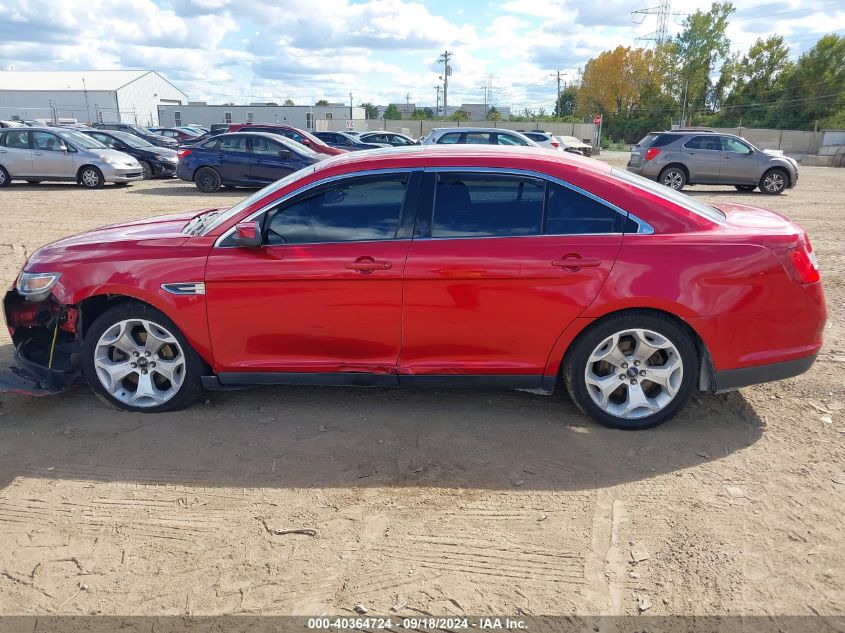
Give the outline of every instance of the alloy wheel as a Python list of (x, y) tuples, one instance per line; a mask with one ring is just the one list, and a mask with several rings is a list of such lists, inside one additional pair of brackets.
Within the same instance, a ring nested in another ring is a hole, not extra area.
[(0, 170), (0, 186), (4, 185), (6, 181), (6, 175), (4, 171), (2, 170)]
[(680, 190), (683, 186), (683, 175), (677, 170), (670, 170), (664, 174), (662, 184), (674, 190)]
[(785, 185), (785, 180), (783, 175), (777, 171), (773, 171), (765, 176), (763, 183), (763, 187), (767, 192), (776, 193), (784, 189)]
[(124, 319), (107, 328), (98, 340), (94, 350), (94, 367), (99, 381), (109, 394), (121, 402), (140, 408), (153, 407), (166, 403), (176, 396), (185, 380), (186, 366), (185, 354), (177, 340), (168, 330), (152, 321), (143, 319)]
[(654, 414), (666, 408), (675, 399), (683, 380), (683, 362), (677, 347), (668, 339), (655, 331), (637, 328), (619, 331), (601, 341), (589, 357), (585, 371), (585, 380), (588, 393), (593, 402), (605, 412), (618, 418), (629, 419), (640, 419)]

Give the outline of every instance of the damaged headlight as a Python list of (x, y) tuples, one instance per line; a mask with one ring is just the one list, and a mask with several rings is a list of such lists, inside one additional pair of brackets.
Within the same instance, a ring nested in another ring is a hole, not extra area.
[(51, 289), (59, 279), (61, 273), (35, 273), (21, 272), (17, 280), (16, 289), (19, 294), (24, 297), (31, 300), (39, 300), (45, 298)]

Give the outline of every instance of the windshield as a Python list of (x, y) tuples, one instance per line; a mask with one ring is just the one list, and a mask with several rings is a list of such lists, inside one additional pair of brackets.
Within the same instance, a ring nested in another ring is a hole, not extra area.
[(131, 134), (123, 132), (116, 131), (111, 133), (112, 135), (131, 147), (139, 148), (144, 147), (153, 147), (153, 145), (145, 140)]
[(314, 173), (316, 167), (310, 166), (299, 170), (279, 180), (256, 192), (244, 199), (240, 202), (227, 210), (219, 213), (216, 212), (212, 222), (202, 228), (201, 234), (205, 235), (214, 228), (234, 217), (253, 204), (264, 197)]
[(106, 149), (107, 147), (95, 139), (82, 133), (69, 131), (59, 132), (59, 136), (67, 141), (69, 141), (76, 147), (86, 149)]
[(629, 172), (613, 168), (610, 173), (618, 179), (623, 180), (641, 189), (649, 192), (708, 219), (715, 222), (722, 223), (726, 221), (726, 215), (719, 210), (682, 193), (643, 177)]
[(562, 136), (560, 137), (559, 137), (562, 141), (566, 143), (577, 144), (583, 144), (580, 140), (574, 137), (570, 136)]

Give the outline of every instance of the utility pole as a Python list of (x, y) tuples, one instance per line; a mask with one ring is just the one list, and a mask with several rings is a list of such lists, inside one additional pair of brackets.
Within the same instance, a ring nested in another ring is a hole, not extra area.
[(409, 118), (410, 116), (410, 95), (408, 92), (406, 95), (406, 108), (405, 113)]
[(440, 112), (440, 97), (441, 87), (439, 84), (435, 86), (436, 92), (436, 101), (435, 118), (439, 116)]
[(688, 80), (685, 85), (683, 100), (682, 107), (682, 112), (680, 124), (680, 128), (682, 129), (686, 127), (686, 108), (687, 102), (688, 84)]
[(350, 105), (349, 116), (350, 122), (353, 118), (353, 96), (351, 92), (349, 94)]
[(444, 51), (438, 59), (438, 63), (442, 61), (444, 65), (443, 82), (443, 108), (444, 120), (448, 115), (447, 108), (448, 80), (451, 73), (451, 68), (449, 65), (449, 61), (452, 55), (449, 51)]

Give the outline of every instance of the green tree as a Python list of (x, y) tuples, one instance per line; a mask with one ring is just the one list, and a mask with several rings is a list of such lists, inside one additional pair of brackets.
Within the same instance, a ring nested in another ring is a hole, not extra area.
[(360, 105), (365, 109), (365, 119), (378, 119), (378, 108), (373, 103), (365, 102)]
[(819, 127), (835, 127), (845, 124), (845, 64), (845, 37), (829, 34), (819, 39), (815, 46), (800, 57), (784, 78), (784, 92), (780, 104), (775, 110), (775, 115), (783, 127), (810, 129), (818, 122)]
[(433, 110), (429, 107), (422, 108), (415, 108), (411, 115), (411, 119), (416, 120), (422, 120), (433, 119), (434, 115)]
[(291, 106), (295, 105), (294, 101), (292, 99), (288, 98), (284, 101), (283, 105), (287, 106)]
[(554, 112), (556, 117), (574, 116), (576, 104), (576, 89), (570, 86), (561, 92), (560, 97), (556, 105)]
[(314, 104), (317, 106), (328, 106), (329, 104), (327, 100), (325, 99), (320, 99)]
[(710, 78), (720, 62), (728, 58), (730, 51), (730, 42), (726, 34), (728, 19), (735, 9), (730, 2), (714, 2), (709, 11), (705, 12), (699, 10), (686, 18), (683, 25), (684, 29), (674, 42), (674, 47), (668, 51), (673, 58), (670, 67), (677, 69), (674, 78), (674, 93), (679, 98), (685, 91), (689, 107), (695, 110), (713, 109), (715, 98), (714, 85)]
[(497, 110), (495, 106), (491, 106), (486, 115), (486, 119), (490, 121), (500, 121), (502, 118), (501, 113)]
[(777, 35), (765, 39), (759, 38), (740, 59), (730, 58), (724, 63), (719, 83), (730, 89), (729, 94), (724, 98), (722, 111), (711, 122), (731, 126), (738, 125), (740, 120), (744, 126), (767, 127), (777, 123), (773, 116), (774, 108), (759, 109), (759, 104), (775, 101), (782, 98), (784, 92), (785, 80), (792, 67), (789, 57), (789, 50), (782, 37)]
[(394, 104), (390, 104), (386, 109), (383, 115), (383, 118), (389, 120), (397, 120), (402, 119), (402, 115), (398, 107)]
[(456, 111), (448, 118), (453, 121), (468, 121), (470, 118), (470, 113), (464, 110), (460, 109)]

